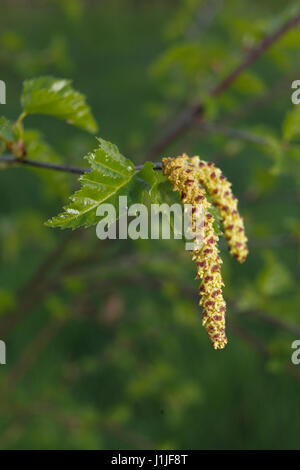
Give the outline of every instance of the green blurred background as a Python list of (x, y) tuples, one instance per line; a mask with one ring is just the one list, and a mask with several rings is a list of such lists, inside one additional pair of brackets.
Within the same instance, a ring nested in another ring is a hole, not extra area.
[[(166, 150), (165, 155), (174, 156), (184, 151), (215, 162), (232, 182), (249, 238), (250, 256), (242, 267), (229, 257), (221, 239), (229, 342), (225, 350), (214, 351), (201, 324), (201, 313), (197, 303), (195, 268), (181, 241), (98, 241), (94, 229), (62, 232), (45, 227), (43, 223), (58, 212), (78, 183), (75, 176), (21, 168), (0, 168), (0, 232), (1, 254), (0, 277), (0, 338), (7, 344), (7, 364), (0, 366), (0, 448), (5, 449), (260, 449), (299, 448), (300, 428), (298, 412), (300, 367), (291, 363), (291, 342), (300, 338), (299, 312), (300, 172), (300, 146), (283, 144), (281, 128), (286, 114), (291, 108), (291, 80), (300, 79), (300, 29), (293, 29), (248, 70), (217, 100), (208, 99), (207, 91), (237, 65), (249, 48), (291, 16), (295, 3), (283, 1), (118, 0), (102, 1), (58, 0), (23, 1), (1, 0), (0, 31), (0, 79), (7, 83), (7, 105), (1, 105), (0, 114), (14, 120), (20, 112), (19, 97), (24, 79), (46, 74), (74, 79), (74, 87), (85, 93), (100, 127), (99, 135), (117, 144), (123, 153), (137, 163), (143, 161), (150, 146), (186, 104), (199, 99), (205, 100), (210, 128), (196, 127)], [(84, 166), (83, 156), (95, 146), (95, 138), (52, 117), (26, 118), (25, 126), (39, 129), (64, 163)], [(260, 136), (268, 143), (261, 146), (252, 136)]]

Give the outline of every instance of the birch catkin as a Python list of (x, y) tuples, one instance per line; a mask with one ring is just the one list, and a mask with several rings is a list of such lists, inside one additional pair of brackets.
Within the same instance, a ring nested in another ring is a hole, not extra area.
[[(247, 254), (246, 240), (242, 218), (237, 211), (237, 200), (233, 198), (229, 183), (223, 176), (220, 170), (216, 168), (210, 163), (205, 162), (196, 157), (190, 158), (185, 154), (176, 158), (166, 158), (162, 159), (164, 173), (172, 184), (174, 190), (180, 192), (182, 202), (192, 204), (192, 213), (194, 214), (197, 204), (202, 204), (204, 216), (203, 224), (204, 232), (202, 243), (194, 245), (193, 258), (197, 267), (197, 278), (201, 280), (199, 291), (201, 295), (200, 304), (203, 309), (203, 325), (206, 329), (215, 349), (223, 349), (227, 343), (225, 331), (225, 319), (226, 305), (222, 293), (223, 282), (220, 269), (222, 261), (219, 255), (218, 242), (218, 237), (213, 227), (214, 218), (210, 211), (211, 204), (207, 199), (203, 184), (212, 195), (214, 203), (219, 209), (223, 220), (225, 235), (229, 244), (231, 254), (243, 262)], [(192, 220), (194, 231), (196, 221), (193, 216)]]
[(230, 254), (236, 258), (239, 262), (243, 262), (246, 258), (248, 253), (247, 242), (247, 237), (245, 236), (243, 220), (237, 209), (238, 202), (231, 190), (231, 183), (225, 178), (220, 169), (215, 167), (213, 163), (200, 160), (199, 157), (195, 157), (195, 161), (196, 175), (200, 182), (206, 186), (207, 190), (211, 195), (215, 206), (218, 207), (222, 219), (224, 230), (224, 234), (229, 246)]

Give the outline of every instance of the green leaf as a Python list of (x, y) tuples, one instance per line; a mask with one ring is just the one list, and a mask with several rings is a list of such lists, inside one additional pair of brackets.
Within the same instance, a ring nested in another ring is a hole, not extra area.
[(152, 188), (151, 195), (151, 201), (158, 204), (165, 203), (171, 205), (175, 203), (180, 203), (181, 205), (181, 200), (178, 192), (172, 190), (172, 187), (167, 177), (163, 175), (161, 171), (156, 172), (156, 181)]
[(91, 167), (91, 171), (86, 173), (79, 178), (82, 186), (71, 198), (71, 203), (66, 207), (64, 212), (46, 223), (46, 225), (53, 227), (70, 228), (77, 228), (83, 226), (88, 227), (97, 223), (98, 219), (96, 213), (98, 206), (104, 202), (116, 204), (118, 195), (126, 195), (127, 193), (133, 197), (134, 191), (137, 195), (136, 198), (147, 189), (147, 184), (141, 179), (137, 178), (133, 179), (136, 174), (134, 167), (131, 161), (122, 156), (116, 146), (102, 139), (98, 139), (99, 147), (85, 157), (88, 161)]
[(15, 136), (14, 135), (13, 124), (8, 120), (4, 117), (0, 117), (0, 138), (5, 141), (12, 142), (10, 141), (14, 141)]
[(167, 181), (167, 177), (163, 175), (162, 171), (157, 170), (153, 170), (154, 164), (151, 162), (146, 162), (143, 166), (138, 175), (139, 179), (143, 180), (147, 187), (147, 195), (149, 196), (151, 203), (160, 202), (162, 198), (158, 197), (158, 193), (159, 185)]
[(288, 112), (284, 120), (283, 125), (283, 137), (286, 141), (290, 141), (294, 139), (296, 137), (300, 137), (300, 108), (299, 106), (295, 106), (292, 110)]
[[(121, 188), (104, 202), (114, 205), (116, 212), (116, 216), (109, 221), (108, 225), (109, 225), (115, 222), (124, 214), (129, 206), (137, 203), (144, 204), (147, 206), (152, 202), (152, 192), (157, 182), (156, 173), (153, 169), (153, 162), (146, 162), (143, 166), (141, 170), (136, 171), (126, 185)], [(120, 212), (119, 201), (120, 196), (127, 196), (127, 207), (123, 208), (123, 212)]]
[(74, 90), (71, 86), (72, 81), (64, 79), (57, 79), (50, 77), (41, 77), (39, 78), (25, 81), (21, 98), (21, 104), (26, 114), (45, 114), (54, 116), (89, 132), (93, 133), (97, 132), (98, 127), (92, 115), (89, 107), (86, 103), (84, 95)]

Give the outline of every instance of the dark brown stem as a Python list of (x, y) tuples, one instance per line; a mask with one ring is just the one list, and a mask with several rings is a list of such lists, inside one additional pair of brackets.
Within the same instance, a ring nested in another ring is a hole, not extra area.
[[(86, 172), (90, 172), (92, 170), (88, 168), (70, 166), (64, 165), (38, 161), (27, 159), (20, 159), (14, 156), (10, 155), (0, 155), (0, 163), (11, 165), (24, 165), (31, 166), (43, 169), (50, 170), (65, 172), (76, 174), (80, 175)], [(161, 169), (161, 164), (161, 162), (154, 163), (154, 170), (158, 170)], [(139, 170), (144, 166), (143, 164), (135, 166), (135, 170)]]

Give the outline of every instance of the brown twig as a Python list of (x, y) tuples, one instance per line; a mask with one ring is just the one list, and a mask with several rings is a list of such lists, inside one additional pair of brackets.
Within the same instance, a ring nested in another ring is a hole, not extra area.
[[(39, 161), (28, 159), (21, 159), (16, 157), (12, 155), (5, 155), (0, 155), (0, 162), (9, 165), (22, 165), (36, 167), (41, 169), (58, 171), (81, 175), (81, 174), (92, 171), (88, 168), (78, 167), (65, 165), (46, 162)], [(161, 164), (162, 163), (158, 162), (154, 164), (154, 170), (161, 169)], [(139, 170), (144, 166), (143, 164), (135, 166), (135, 170)]]

